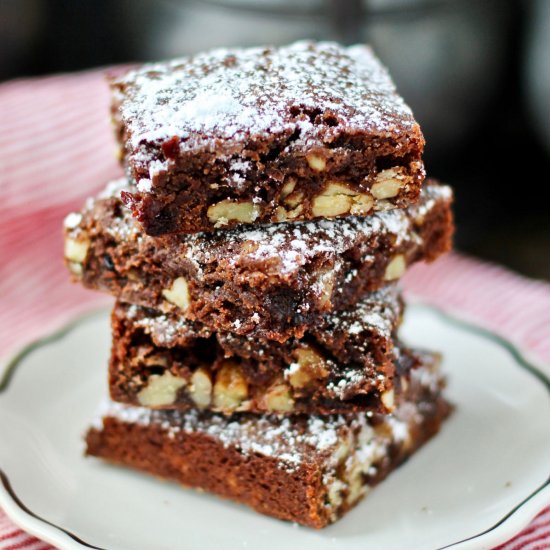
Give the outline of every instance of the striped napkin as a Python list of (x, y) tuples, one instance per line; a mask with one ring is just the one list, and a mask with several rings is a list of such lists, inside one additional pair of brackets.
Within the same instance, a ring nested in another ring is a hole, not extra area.
[[(85, 198), (100, 190), (108, 180), (121, 174), (121, 170), (114, 158), (114, 144), (108, 121), (108, 91), (104, 81), (104, 70), (10, 82), (0, 85), (0, 261), (0, 355), (4, 360), (26, 343), (56, 329), (75, 316), (92, 307), (112, 302), (109, 298), (70, 284), (62, 260), (62, 221), (67, 212), (80, 209)], [(428, 267), (416, 265), (404, 279), (407, 291), (432, 304), (466, 316), (514, 341), (550, 363), (550, 285), (520, 277), (498, 267), (456, 254), (451, 254)], [(522, 533), (498, 549), (505, 550), (550, 548), (550, 505)], [(0, 550), (52, 548), (46, 544), (18, 529), (0, 509)]]

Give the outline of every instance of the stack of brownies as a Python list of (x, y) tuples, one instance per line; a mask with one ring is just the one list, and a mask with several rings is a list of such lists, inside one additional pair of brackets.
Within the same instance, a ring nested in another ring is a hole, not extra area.
[(422, 132), (379, 61), (363, 45), (345, 48), (333, 43), (300, 42), (287, 47), (215, 51), (166, 63), (145, 66), (112, 81), (112, 114), (126, 175), (65, 220), (65, 257), (73, 278), (87, 287), (109, 292), (117, 298), (112, 314), (112, 350), (109, 368), (110, 400), (103, 405), (101, 418), (87, 433), (87, 453), (248, 504), (261, 513), (319, 528), (337, 519), (435, 432), (450, 409), (441, 394), (444, 383), (437, 354), (406, 347), (397, 336), (405, 307), (396, 282), (412, 262), (433, 260), (450, 248), (452, 232), (451, 189), (424, 178)]

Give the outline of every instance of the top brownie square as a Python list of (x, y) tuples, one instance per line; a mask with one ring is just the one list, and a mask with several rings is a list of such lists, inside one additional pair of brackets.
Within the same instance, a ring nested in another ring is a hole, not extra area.
[(422, 157), (424, 142), (420, 127), (397, 91), (387, 71), (367, 46), (343, 47), (334, 43), (299, 42), (282, 48), (223, 49), (159, 64), (147, 65), (112, 81), (112, 113), (122, 157), (135, 186), (123, 196), (149, 235), (205, 231), (242, 224), (265, 223), (368, 214), (374, 211), (406, 206), (417, 199), (424, 176)]

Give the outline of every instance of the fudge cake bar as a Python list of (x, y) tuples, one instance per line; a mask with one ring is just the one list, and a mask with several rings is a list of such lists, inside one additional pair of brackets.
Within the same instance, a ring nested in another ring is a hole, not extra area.
[(240, 414), (230, 417), (202, 411), (161, 411), (109, 402), (102, 408), (101, 417), (89, 431), (87, 437), (87, 454), (100, 457), (112, 463), (129, 466), (156, 476), (213, 493), (247, 505), (261, 513), (316, 528), (321, 528), (336, 520), (359, 501), (373, 485), (381, 480), (436, 432), (450, 408), (441, 395), (442, 377), (436, 370), (428, 375), (424, 369), (414, 369), (404, 401), (392, 415), (361, 413), (349, 415), (281, 417)]
[(123, 159), (135, 185), (124, 193), (124, 201), (130, 206), (148, 234), (156, 236), (173, 232), (198, 232), (239, 224), (262, 223), (367, 214), (377, 210), (407, 206), (416, 200), (424, 178), (422, 133), (411, 111), (398, 94), (389, 75), (367, 46), (343, 47), (334, 43), (299, 42), (286, 47), (218, 50), (164, 63), (147, 65), (112, 81), (112, 116)]
[(338, 315), (328, 315), (320, 325), (300, 339), (290, 339), (283, 344), (268, 340), (253, 339), (228, 333), (215, 333), (195, 323), (138, 306), (117, 303), (112, 314), (112, 330), (113, 342), (109, 373), (111, 399), (120, 402), (156, 408), (177, 409), (201, 408), (227, 413), (246, 411), (257, 413), (275, 412), (281, 414), (311, 413), (316, 414), (340, 413), (367, 410), (386, 413), (392, 411), (400, 398), (402, 386), (406, 384), (411, 370), (422, 362), (414, 352), (394, 344), (395, 334), (401, 319), (402, 305), (396, 287), (392, 286), (371, 294), (352, 310)]
[(420, 260), (430, 261), (450, 249), (453, 229), (451, 207), (452, 193), (449, 187), (430, 182), (423, 186), (419, 201), (406, 209), (380, 212), (368, 217), (350, 217), (342, 219), (278, 224), (213, 232), (209, 234), (171, 235), (156, 238), (147, 236), (120, 200), (119, 195), (125, 184), (123, 180), (112, 183), (105, 192), (86, 206), (81, 214), (72, 213), (65, 220), (65, 256), (74, 279), (91, 288), (110, 292), (122, 301), (180, 315), (200, 322), (213, 330), (283, 341), (291, 337), (300, 337), (327, 312), (348, 309), (366, 294), (401, 276), (409, 264)]

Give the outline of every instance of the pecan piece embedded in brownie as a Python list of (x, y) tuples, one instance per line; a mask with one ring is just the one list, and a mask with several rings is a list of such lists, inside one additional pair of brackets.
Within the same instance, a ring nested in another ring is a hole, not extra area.
[(433, 260), (450, 248), (453, 228), (451, 209), (452, 194), (449, 187), (428, 183), (423, 188), (419, 201), (408, 208), (377, 213), (369, 217), (277, 224), (188, 235), (147, 236), (118, 198), (122, 180), (87, 205), (81, 213), (67, 216), (65, 232), (65, 255), (74, 279), (91, 288), (108, 291), (123, 301), (177, 314), (202, 323), (213, 330), (284, 341), (291, 337), (300, 337), (327, 312), (348, 309), (366, 294), (401, 276), (409, 264), (421, 260)]
[(392, 415), (360, 413), (344, 415), (279, 417), (245, 414), (236, 414), (230, 417), (204, 411), (163, 411), (106, 402), (101, 411), (101, 417), (87, 433), (87, 454), (221, 496), (249, 506), (261, 513), (316, 528), (321, 528), (335, 521), (356, 504), (374, 484), (378, 483), (436, 432), (449, 412), (449, 407), (441, 395), (442, 380), (437, 371), (426, 372), (421, 366), (414, 370), (402, 403)]
[(334, 43), (299, 42), (285, 47), (217, 50), (163, 63), (147, 65), (112, 81), (112, 117), (121, 147), (121, 156), (135, 185), (123, 197), (150, 236), (183, 231), (190, 233), (243, 224), (252, 224), (369, 214), (374, 211), (407, 206), (417, 199), (424, 175), (422, 158), (424, 139), (409, 107), (402, 100), (385, 68), (367, 46), (344, 47)]
[(139, 306), (117, 303), (112, 314), (112, 329), (113, 341), (110, 365), (110, 390), (112, 399), (119, 402), (156, 408), (184, 410), (197, 407), (227, 413), (246, 411), (258, 413), (273, 412), (281, 414), (327, 414), (369, 410), (384, 413), (391, 412), (398, 402), (399, 389), (420, 361), (412, 352), (394, 345), (395, 335), (401, 320), (403, 305), (395, 284), (370, 294), (350, 310), (337, 314), (329, 314), (300, 339), (291, 338), (283, 344), (270, 340), (249, 338), (228, 333), (210, 331), (198, 323)]

